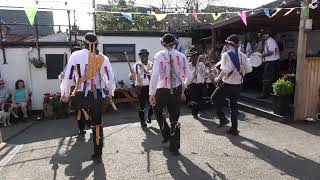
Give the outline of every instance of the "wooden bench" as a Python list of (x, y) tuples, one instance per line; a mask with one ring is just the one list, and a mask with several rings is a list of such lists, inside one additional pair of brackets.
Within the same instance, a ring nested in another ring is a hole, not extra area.
[[(134, 92), (129, 89), (125, 88), (117, 88), (115, 91), (113, 101), (117, 107), (117, 104), (124, 103), (129, 103), (135, 108), (137, 108), (138, 104), (138, 100), (137, 96)], [(106, 110), (111, 106), (110, 102), (106, 102), (108, 103), (105, 103), (103, 109)]]

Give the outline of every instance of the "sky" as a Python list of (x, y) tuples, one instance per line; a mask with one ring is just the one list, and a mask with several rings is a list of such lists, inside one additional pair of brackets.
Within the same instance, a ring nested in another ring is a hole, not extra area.
[[(47, 8), (76, 9), (76, 24), (82, 29), (92, 29), (92, 21), (93, 17), (87, 12), (93, 12), (92, 4), (92, 0), (38, 0), (39, 2), (38, 7)], [(250, 8), (255, 8), (271, 2), (275, 0), (220, 0), (214, 5), (219, 5), (235, 7)], [(0, 0), (1, 6), (36, 6), (35, 0)], [(67, 25), (68, 23), (67, 15), (66, 11), (54, 11), (54, 23), (61, 25)], [(136, 5), (155, 6), (160, 7), (161, 3), (161, 0), (135, 0)], [(106, 0), (95, 0), (97, 4), (105, 4)], [(73, 25), (73, 14), (71, 14), (71, 22)], [(175, 2), (179, 4), (179, 0), (171, 0)], [(66, 6), (64, 2), (69, 2)], [(176, 3), (171, 3), (174, 4)]]

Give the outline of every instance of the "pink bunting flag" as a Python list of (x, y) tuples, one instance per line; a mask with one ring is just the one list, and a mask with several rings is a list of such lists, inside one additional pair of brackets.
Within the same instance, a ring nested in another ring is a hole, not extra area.
[(197, 14), (195, 10), (193, 10), (192, 15), (192, 16), (196, 21), (200, 23), (201, 22), (198, 18)]
[(247, 18), (246, 11), (241, 11), (240, 10), (239, 15), (241, 18), (244, 24), (247, 26)]
[(291, 12), (295, 10), (295, 8), (290, 8), (290, 10), (285, 13), (284, 16), (286, 16), (291, 13)]

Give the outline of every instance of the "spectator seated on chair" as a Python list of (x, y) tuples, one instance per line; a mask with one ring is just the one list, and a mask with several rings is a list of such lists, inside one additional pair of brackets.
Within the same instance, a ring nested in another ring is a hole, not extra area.
[(9, 97), (10, 99), (10, 91), (5, 87), (5, 83), (4, 80), (0, 79), (0, 108), (6, 103), (7, 103), (10, 101)]
[(24, 81), (22, 80), (17, 80), (15, 84), (15, 91), (12, 97), (12, 102), (15, 107), (23, 113), (23, 118), (28, 118), (28, 106), (30, 98), (30, 96), (29, 92), (25, 87)]

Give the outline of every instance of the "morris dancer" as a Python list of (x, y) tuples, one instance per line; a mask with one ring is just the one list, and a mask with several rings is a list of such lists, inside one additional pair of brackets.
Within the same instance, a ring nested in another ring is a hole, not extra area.
[(206, 72), (206, 68), (204, 64), (200, 61), (199, 54), (197, 51), (192, 51), (188, 54), (189, 62), (190, 62), (189, 65), (191, 69), (193, 75), (192, 82), (188, 87), (190, 91), (190, 103), (192, 110), (192, 114), (195, 119), (198, 119), (199, 105), (199, 104), (204, 93), (203, 93), (205, 78)]
[[(156, 118), (160, 127), (163, 138), (163, 143), (170, 141), (170, 146), (169, 150), (175, 155), (179, 155), (180, 141), (180, 125), (178, 121), (180, 114), (180, 107), (181, 95), (183, 87), (189, 84), (192, 80), (192, 73), (188, 65), (186, 56), (174, 49), (176, 41), (175, 37), (171, 34), (166, 34), (161, 38), (161, 43), (165, 48), (165, 50), (161, 50), (155, 55), (153, 68), (150, 82), (149, 99), (151, 105), (154, 106), (154, 110)], [(163, 113), (165, 106), (168, 110), (170, 123), (170, 128)]]
[(75, 74), (76, 84), (74, 89), (71, 95), (72, 99), (71, 103), (79, 110), (76, 112), (77, 120), (84, 118), (91, 124), (93, 135), (94, 153), (91, 158), (95, 161), (101, 161), (103, 142), (103, 124), (101, 118), (101, 110), (103, 99), (107, 96), (110, 100), (114, 94), (115, 86), (114, 77), (109, 59), (97, 50), (96, 48), (98, 44), (97, 36), (92, 33), (87, 33), (83, 42), (85, 47), (86, 48), (75, 52), (71, 55), (65, 70), (61, 85), (61, 101), (67, 103), (70, 96), (70, 87), (72, 83), (72, 75)]
[(239, 39), (236, 35), (232, 35), (227, 38), (226, 42), (229, 50), (222, 54), (222, 58), (220, 62), (221, 66), (221, 71), (218, 77), (213, 80), (217, 83), (222, 80), (222, 82), (217, 88), (214, 92), (211, 98), (216, 100), (216, 112), (220, 121), (219, 127), (224, 126), (230, 122), (225, 116), (223, 109), (225, 102), (225, 98), (229, 98), (230, 102), (231, 116), (232, 126), (228, 132), (233, 135), (237, 136), (239, 135), (238, 126), (238, 107), (237, 103), (240, 93), (242, 85), (244, 74), (252, 71), (251, 65), (248, 65), (247, 56), (243, 53), (238, 50), (239, 43)]
[[(139, 58), (140, 56), (141, 61), (135, 63), (131, 71), (130, 76), (130, 80), (134, 81), (135, 87), (135, 89), (138, 95), (139, 103), (139, 116), (141, 124), (142, 129), (143, 128), (147, 127), (147, 126), (145, 118), (145, 108), (148, 103), (149, 105), (149, 90), (150, 78), (152, 67), (153, 66), (151, 61), (148, 61), (149, 52), (145, 49), (141, 49), (139, 53)], [(150, 106), (148, 112), (148, 117), (147, 122), (151, 124), (151, 120), (153, 113), (152, 106)]]

